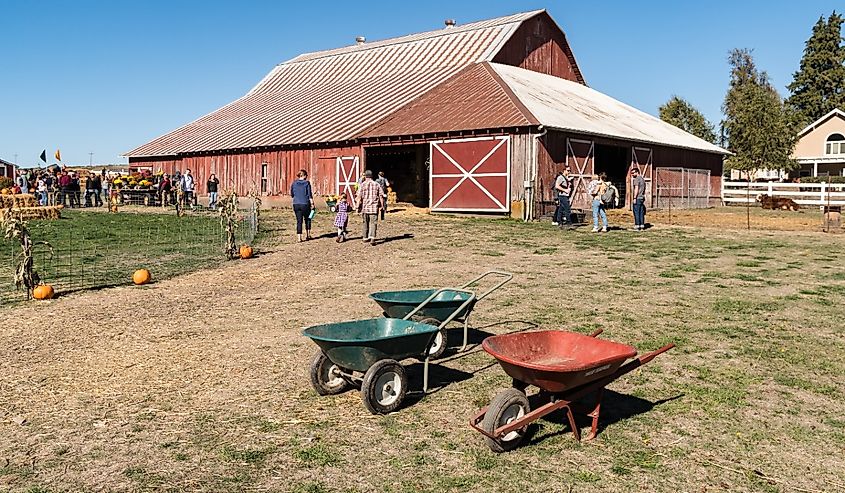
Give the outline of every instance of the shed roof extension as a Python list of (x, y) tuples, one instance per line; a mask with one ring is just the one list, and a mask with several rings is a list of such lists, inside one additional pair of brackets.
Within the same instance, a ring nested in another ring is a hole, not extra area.
[(728, 151), (690, 134), (649, 114), (645, 113), (586, 86), (567, 80), (508, 65), (484, 62), (459, 74), (452, 79), (376, 123), (361, 134), (363, 138), (411, 135), (541, 125), (551, 128), (578, 133), (724, 154)]
[(586, 86), (563, 79), (506, 65), (491, 63), (492, 67), (519, 100), (544, 126), (587, 134), (677, 147), (727, 155), (728, 151), (657, 118)]
[(174, 155), (184, 153), (351, 140), (372, 124), (473, 64), (493, 59), (522, 23), (544, 12), (537, 10), (408, 36), (302, 55), (277, 66), (245, 96), (197, 120), (153, 140), (127, 153), (130, 157)]

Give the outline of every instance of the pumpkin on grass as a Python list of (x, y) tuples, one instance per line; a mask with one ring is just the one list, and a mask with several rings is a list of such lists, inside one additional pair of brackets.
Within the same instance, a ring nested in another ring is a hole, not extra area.
[(149, 283), (151, 280), (151, 274), (149, 270), (145, 269), (138, 269), (133, 274), (133, 283), (136, 285), (141, 285)]
[(247, 245), (242, 245), (239, 250), (240, 256), (243, 259), (247, 259), (252, 257), (254, 253), (253, 249), (251, 246)]
[(33, 297), (38, 300), (43, 300), (52, 299), (55, 293), (54, 289), (51, 285), (47, 284), (43, 284), (36, 286), (33, 290)]

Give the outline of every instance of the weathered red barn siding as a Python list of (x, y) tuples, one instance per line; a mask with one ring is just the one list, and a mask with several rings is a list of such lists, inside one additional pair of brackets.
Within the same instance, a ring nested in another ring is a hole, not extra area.
[(212, 172), (216, 174), (223, 189), (235, 189), (239, 194), (243, 195), (253, 190), (261, 191), (261, 170), (263, 162), (267, 164), (267, 189), (264, 195), (289, 195), (290, 186), (300, 169), (308, 171), (315, 194), (326, 194), (335, 192), (336, 166), (336, 157), (357, 156), (362, 159), (361, 146), (348, 146), (346, 147), (324, 147), (308, 149), (295, 149), (243, 152), (230, 152), (217, 154), (186, 156), (179, 158), (130, 158), (130, 164), (148, 164), (153, 166), (154, 170), (162, 169), (171, 174), (178, 169), (181, 173), (190, 168), (196, 178), (200, 195), (206, 194), (205, 183)]
[[(695, 169), (705, 169), (710, 171), (710, 192), (711, 202), (717, 201), (720, 195), (723, 166), (723, 157), (718, 154), (663, 146), (639, 142), (635, 143), (626, 141), (568, 133), (550, 130), (542, 139), (538, 147), (537, 166), (537, 178), (535, 186), (535, 210), (539, 215), (546, 205), (555, 199), (551, 186), (558, 171), (562, 170), (566, 162), (567, 153), (566, 142), (567, 138), (592, 141), (597, 145), (608, 145), (627, 148), (630, 159), (630, 147), (649, 148), (653, 150), (652, 159), (653, 167), (679, 167)], [(591, 174), (595, 169), (591, 166), (584, 171)], [(577, 171), (570, 166), (571, 173)], [(586, 207), (584, 203), (575, 206)]]
[(525, 21), (494, 58), (493, 62), (516, 66), (529, 70), (559, 77), (577, 82), (584, 83), (584, 79), (578, 68), (565, 36), (546, 12)]
[(723, 156), (721, 155), (692, 150), (666, 147), (654, 145), (653, 162), (655, 167), (679, 167), (697, 169), (705, 169), (710, 171), (710, 203), (718, 203), (721, 199), (721, 188), (723, 168)]

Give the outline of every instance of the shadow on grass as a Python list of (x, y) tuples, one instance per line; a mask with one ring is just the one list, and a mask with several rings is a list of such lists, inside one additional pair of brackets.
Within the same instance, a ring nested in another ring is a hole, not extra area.
[[(653, 402), (632, 395), (622, 394), (612, 390), (604, 389), (601, 403), (601, 411), (597, 429), (598, 436), (608, 426), (648, 412), (657, 406), (684, 397), (683, 393)], [(565, 424), (562, 429), (537, 434), (538, 427), (535, 423), (529, 426), (526, 444), (533, 445), (558, 435), (572, 433), (564, 410), (559, 410), (542, 418), (543, 420)], [(592, 418), (587, 415), (592, 409), (595, 404), (595, 392), (579, 400), (572, 406), (576, 424), (582, 433), (582, 439), (586, 438), (592, 423)], [(532, 409), (536, 409), (546, 402), (541, 394), (536, 394), (529, 397)]]

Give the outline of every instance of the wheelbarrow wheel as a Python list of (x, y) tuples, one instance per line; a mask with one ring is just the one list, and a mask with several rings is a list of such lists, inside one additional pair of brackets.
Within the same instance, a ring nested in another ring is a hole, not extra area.
[[(428, 354), (428, 357), (433, 360), (441, 357), (447, 349), (448, 341), (447, 334), (447, 330), (444, 326), (438, 332)], [(440, 326), (441, 322), (435, 318), (431, 317), (420, 320), (420, 323), (436, 326)]]
[[(482, 429), (491, 434), (497, 429), (523, 417), (530, 412), (530, 404), (524, 392), (514, 388), (509, 388), (497, 394), (488, 407), (484, 418), (481, 424)], [(527, 427), (511, 432), (497, 439), (485, 438), (489, 447), (493, 452), (500, 453), (514, 449), (520, 444), (525, 435)]]
[(334, 364), (322, 351), (318, 351), (313, 358), (310, 369), (310, 379), (312, 385), (319, 395), (333, 395), (341, 393), (345, 391), (350, 387), (350, 383), (339, 373), (342, 371), (350, 372), (349, 371)]
[(363, 378), (361, 389), (361, 396), (365, 406), (372, 414), (386, 414), (394, 411), (400, 407), (406, 394), (408, 385), (406, 373), (404, 367), (396, 361), (391, 359), (379, 361), (369, 368)]

